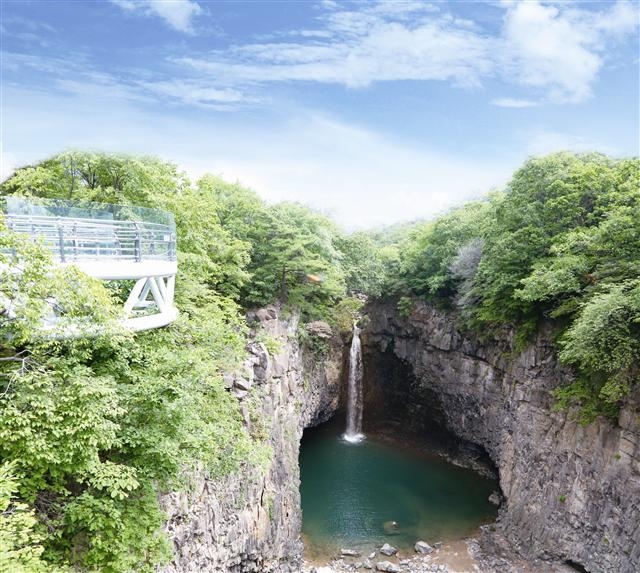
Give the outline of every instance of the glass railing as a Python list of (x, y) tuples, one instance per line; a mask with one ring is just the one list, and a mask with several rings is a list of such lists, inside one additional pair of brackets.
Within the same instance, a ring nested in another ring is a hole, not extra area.
[(176, 257), (176, 235), (174, 217), (169, 212), (127, 205), (74, 201), (66, 201), (19, 197), (4, 197), (2, 203), (7, 228), (13, 231), (27, 234), (41, 241), (52, 253), (55, 258), (62, 262), (70, 262), (103, 259), (130, 261), (159, 260), (175, 261)]

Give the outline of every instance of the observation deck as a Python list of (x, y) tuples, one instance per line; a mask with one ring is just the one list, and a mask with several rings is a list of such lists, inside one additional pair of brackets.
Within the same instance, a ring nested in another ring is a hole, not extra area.
[(24, 233), (41, 242), (52, 254), (54, 261), (61, 265), (75, 265), (89, 276), (106, 281), (135, 281), (124, 304), (123, 324), (136, 332), (165, 326), (176, 319), (178, 312), (173, 303), (174, 297), (175, 278), (177, 271), (175, 222), (172, 213), (127, 205), (43, 200), (35, 198), (7, 197), (5, 201), (5, 221), (8, 228), (15, 232)]

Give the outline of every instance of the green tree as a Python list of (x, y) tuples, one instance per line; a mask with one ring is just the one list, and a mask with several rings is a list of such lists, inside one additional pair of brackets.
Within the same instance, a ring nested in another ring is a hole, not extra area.
[(432, 222), (415, 226), (411, 234), (411, 239), (402, 254), (402, 273), (410, 289), (414, 292), (440, 302), (450, 300), (456, 290), (457, 279), (451, 271), (451, 267), (461, 248), (475, 238), (482, 236), (487, 217), (492, 207), (486, 202), (474, 202), (454, 210)]
[(360, 293), (374, 297), (382, 296), (386, 270), (384, 256), (379, 245), (377, 245), (370, 233), (362, 232), (356, 232), (348, 236), (338, 237), (337, 246), (342, 254), (342, 266), (344, 270), (346, 286), (349, 293), (356, 294)]
[[(109, 201), (175, 211), (179, 237), (178, 248), (179, 270), (175, 301), (181, 315), (171, 327), (134, 335), (119, 330), (116, 307), (105, 284), (90, 279), (72, 267), (60, 269), (40, 246), (2, 228), (0, 234), (0, 462), (11, 461), (16, 482), (16, 503), (25, 504), (42, 526), (42, 558), (49, 564), (69, 564), (80, 570), (108, 572), (148, 571), (168, 556), (168, 545), (160, 530), (163, 519), (157, 500), (159, 490), (180, 485), (185, 470), (202, 463), (213, 477), (232, 471), (244, 463), (261, 464), (269, 454), (269, 447), (247, 433), (236, 400), (223, 388), (222, 371), (236, 367), (243, 354), (245, 329), (235, 297), (248, 277), (246, 267), (251, 246), (215, 217), (234, 201), (213, 189), (191, 187), (172, 165), (155, 160), (80, 153), (58, 156), (42, 164), (21, 170), (2, 186), (2, 193), (48, 198)], [(53, 308), (64, 308), (61, 325), (91, 326), (91, 337), (57, 337), (42, 331), (43, 320)]]
[(577, 382), (558, 393), (561, 405), (582, 404), (582, 420), (587, 421), (600, 414), (613, 416), (630, 388), (637, 383), (638, 334), (635, 311), (636, 281), (640, 271), (640, 165), (639, 159), (616, 160), (598, 154), (557, 153), (527, 161), (514, 175), (503, 193), (495, 194), (480, 206), (469, 205), (435, 221), (415, 226), (409, 241), (401, 250), (404, 282), (413, 293), (445, 304), (454, 302), (463, 309), (464, 324), (484, 331), (503, 324), (515, 325), (521, 345), (528, 340), (540, 321), (556, 319), (561, 359), (576, 368)]
[(264, 305), (276, 299), (301, 309), (305, 316), (311, 318), (322, 318), (328, 315), (333, 304), (344, 295), (344, 280), (341, 267), (341, 254), (336, 245), (337, 231), (329, 219), (297, 203), (280, 203), (265, 210), (252, 228), (251, 237), (253, 246), (251, 262), (249, 266), (252, 278), (243, 291), (243, 300), (250, 305)]

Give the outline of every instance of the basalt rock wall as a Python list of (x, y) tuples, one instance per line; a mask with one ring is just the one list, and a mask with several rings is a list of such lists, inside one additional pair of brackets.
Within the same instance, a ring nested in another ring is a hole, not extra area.
[(328, 339), (329, 333), (318, 333), (330, 347), (329, 355), (319, 360), (312, 352), (301, 350), (296, 335), (297, 317), (281, 320), (275, 307), (258, 311), (249, 317), (254, 324), (256, 333), (266, 333), (279, 349), (271, 355), (263, 343), (253, 342), (247, 346), (248, 357), (242, 370), (226, 377), (229, 390), (240, 400), (245, 422), (249, 426), (260, 424), (260, 431), (266, 434), (272, 449), (272, 456), (267, 468), (247, 466), (240, 471), (220, 480), (209, 480), (205, 472), (195, 472), (191, 491), (175, 492), (164, 497), (162, 502), (168, 516), (166, 530), (173, 543), (174, 557), (171, 563), (162, 570), (166, 573), (200, 573), (297, 572), (302, 570), (301, 515), (299, 485), (298, 451), (303, 429), (327, 420), (338, 407), (343, 344), (340, 339)]
[(634, 573), (640, 570), (640, 396), (632, 396), (624, 406), (616, 423), (600, 420), (587, 426), (578, 425), (567, 414), (553, 411), (553, 390), (571, 380), (571, 373), (559, 364), (549, 329), (543, 328), (527, 348), (515, 351), (513, 333), (508, 331), (484, 340), (458, 331), (453, 315), (416, 301), (411, 316), (400, 318), (393, 303), (376, 303), (367, 310), (371, 321), (363, 333), (365, 379), (371, 411), (403, 423), (408, 431), (428, 433), (442, 428), (485, 449), (496, 466), (505, 499), (496, 528), (498, 534), (485, 532), (483, 543), (489, 552), (500, 551), (494, 540), (507, 538), (510, 550), (529, 558), (559, 560), (582, 566), (591, 573)]

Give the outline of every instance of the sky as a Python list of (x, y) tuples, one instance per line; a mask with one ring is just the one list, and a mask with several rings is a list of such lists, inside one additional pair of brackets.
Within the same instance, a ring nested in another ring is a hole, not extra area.
[(634, 1), (578, 2), (504, 1), (394, 2), (286, 1), (124, 0), (64, 1), (0, 0), (0, 141), (0, 171), (4, 179), (16, 168), (72, 148), (156, 155), (174, 162), (194, 180), (207, 171), (252, 188), (268, 201), (297, 200), (329, 214), (346, 229), (358, 229), (430, 217), (505, 184), (514, 170), (530, 156), (561, 150), (602, 152), (614, 156), (640, 156), (639, 79), (639, 3)]

